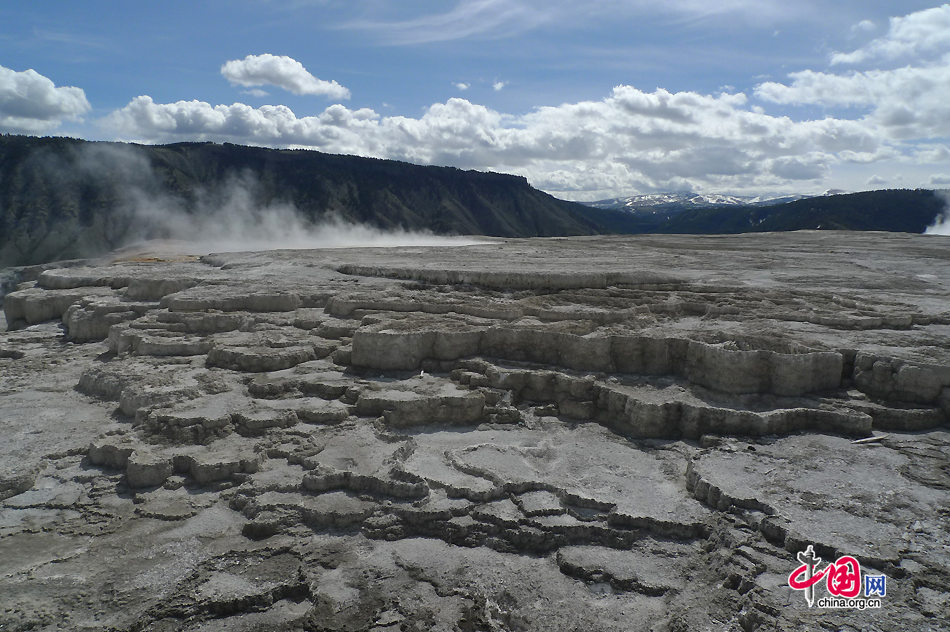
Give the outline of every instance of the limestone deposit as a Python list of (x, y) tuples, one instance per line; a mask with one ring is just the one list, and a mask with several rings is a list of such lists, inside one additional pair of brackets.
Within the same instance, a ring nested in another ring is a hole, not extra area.
[[(946, 630), (950, 606), (950, 238), (872, 233), (801, 232), (718, 237), (658, 236), (491, 240), (472, 246), (230, 253), (193, 257), (156, 252), (4, 272), (20, 282), (2, 301), (8, 330), (0, 342), (0, 630), (289, 630), (460, 631), (533, 630)], [(880, 610), (812, 609), (787, 580), (808, 544), (827, 562), (853, 555), (866, 573), (888, 577)]]

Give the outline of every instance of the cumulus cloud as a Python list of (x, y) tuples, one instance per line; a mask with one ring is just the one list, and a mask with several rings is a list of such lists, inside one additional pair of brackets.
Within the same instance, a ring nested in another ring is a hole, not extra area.
[(463, 83), (459, 82), (454, 84), (457, 89), (461, 91), (464, 91), (469, 89), (470, 88), (470, 84)]
[(754, 186), (768, 187), (821, 177), (831, 163), (875, 159), (888, 151), (866, 127), (856, 122), (831, 119), (800, 122), (751, 110), (744, 94), (705, 95), (692, 92), (671, 93), (661, 89), (648, 93), (630, 86), (617, 86), (606, 99), (541, 108), (523, 116), (510, 116), (460, 98), (433, 105), (420, 118), (384, 117), (369, 109), (352, 110), (335, 104), (317, 116), (298, 117), (286, 106), (213, 105), (197, 101), (160, 104), (143, 95), (109, 117), (109, 123), (126, 138), (154, 142), (168, 142), (186, 139), (226, 141), (281, 147), (311, 147), (325, 151), (519, 173), (541, 188), (561, 194), (594, 196), (601, 192), (687, 188), (739, 189)]
[(920, 57), (936, 52), (940, 53), (950, 48), (950, 3), (940, 6), (903, 16), (891, 18), (887, 34), (850, 53), (835, 53), (831, 59), (831, 64), (855, 64), (876, 58), (891, 59), (909, 56)]
[(938, 144), (934, 144), (918, 143), (911, 155), (914, 161), (920, 163), (937, 163), (950, 162), (950, 149), (946, 145)]
[(233, 85), (248, 87), (255, 87), (267, 85), (274, 85), (299, 95), (310, 95), (325, 96), (335, 99), (350, 99), (350, 91), (334, 81), (324, 81), (315, 77), (299, 62), (288, 56), (277, 56), (269, 54), (262, 55), (248, 55), (245, 59), (228, 61), (221, 68), (221, 74)]
[(885, 184), (889, 181), (877, 175), (874, 175), (867, 179), (866, 184), (869, 185), (880, 185)]
[(75, 120), (90, 110), (90, 105), (82, 89), (75, 87), (56, 87), (53, 81), (31, 69), (19, 72), (0, 66), (0, 130), (7, 132), (34, 134), (47, 132), (59, 126), (64, 119)]
[(758, 98), (772, 103), (829, 107), (857, 108), (863, 110), (868, 126), (880, 129), (884, 137), (892, 139), (930, 139), (950, 136), (950, 4), (892, 19), (886, 35), (851, 53), (833, 55), (832, 64), (855, 63), (876, 59), (892, 60), (908, 56), (913, 57), (908, 64), (897, 68), (878, 68), (840, 73), (806, 70), (790, 73), (788, 83), (765, 82), (756, 86), (754, 93)]
[(500, 91), (506, 86), (508, 82), (504, 81), (498, 81), (494, 83), (493, 82), (492, 86), (495, 91)]
[[(787, 82), (766, 81), (757, 85), (751, 96), (724, 88), (716, 95), (691, 92), (648, 91), (621, 84), (603, 99), (536, 108), (527, 114), (511, 115), (457, 97), (431, 106), (419, 117), (383, 116), (369, 108), (352, 109), (336, 104), (313, 116), (299, 116), (287, 106), (214, 105), (200, 101), (158, 103), (143, 95), (111, 114), (106, 121), (125, 139), (149, 142), (213, 140), (277, 147), (307, 147), (324, 151), (513, 173), (525, 176), (534, 186), (568, 199), (592, 199), (659, 190), (730, 191), (797, 191), (827, 188), (826, 178), (837, 168), (857, 174), (863, 165), (886, 161), (890, 164), (943, 164), (950, 160), (950, 49), (945, 54), (898, 67), (836, 73), (808, 70), (791, 73)], [(767, 111), (768, 103), (827, 107), (843, 113), (809, 121)], [(924, 24), (913, 14), (894, 22), (884, 39), (899, 39), (911, 26)], [(487, 2), (458, 4), (486, 10), (497, 5)], [(860, 179), (872, 177), (869, 168)], [(871, 178), (866, 184), (884, 184)]]
[(924, 67), (909, 66), (893, 70), (874, 70), (845, 74), (832, 74), (808, 70), (789, 74), (791, 81), (788, 85), (775, 82), (762, 83), (755, 88), (755, 95), (763, 100), (783, 104), (811, 104), (825, 106), (858, 107), (870, 110), (869, 121), (882, 127), (892, 138), (919, 138), (942, 137), (950, 135), (950, 53), (937, 64)]
[(157, 104), (149, 96), (139, 96), (123, 108), (112, 113), (105, 119), (105, 124), (125, 136), (149, 142), (157, 142), (191, 138), (199, 140), (222, 140), (272, 146), (286, 146), (295, 145), (321, 147), (336, 145), (354, 145), (361, 130), (379, 116), (370, 109), (350, 110), (341, 105), (330, 106), (319, 116), (298, 118), (289, 107), (281, 105), (267, 105), (256, 108), (240, 103), (213, 106), (203, 101), (181, 101), (169, 104)]

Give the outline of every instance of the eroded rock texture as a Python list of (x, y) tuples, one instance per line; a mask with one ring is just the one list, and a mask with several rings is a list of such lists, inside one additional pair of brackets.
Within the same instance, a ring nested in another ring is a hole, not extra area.
[[(4, 630), (773, 630), (940, 630), (950, 609), (950, 431), (950, 242), (940, 237), (822, 232), (731, 237), (641, 237), (495, 241), (458, 248), (291, 251), (213, 255), (194, 260), (153, 256), (48, 270), (4, 298), (10, 331), (0, 337), (0, 627)], [(851, 554), (867, 573), (888, 576), (882, 609), (861, 611), (810, 608), (786, 580), (808, 544), (827, 562)]]

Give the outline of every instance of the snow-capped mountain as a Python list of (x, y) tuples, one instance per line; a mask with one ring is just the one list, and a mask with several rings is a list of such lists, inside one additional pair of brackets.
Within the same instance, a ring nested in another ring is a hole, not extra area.
[(896, 189), (845, 193), (835, 190), (807, 196), (762, 197), (681, 193), (656, 194), (598, 201), (591, 213), (609, 215), (612, 229), (619, 233), (712, 234), (806, 230), (882, 231), (920, 233), (935, 225), (946, 212), (946, 203), (942, 192), (922, 189)]
[(802, 195), (772, 196), (742, 196), (723, 194), (699, 194), (688, 192), (679, 192), (675, 193), (660, 193), (608, 199), (584, 203), (588, 206), (604, 209), (621, 210), (637, 213), (645, 211), (652, 213), (659, 210), (674, 211), (686, 210), (692, 208), (703, 208), (725, 206), (752, 206), (777, 204), (793, 201), (807, 197)]

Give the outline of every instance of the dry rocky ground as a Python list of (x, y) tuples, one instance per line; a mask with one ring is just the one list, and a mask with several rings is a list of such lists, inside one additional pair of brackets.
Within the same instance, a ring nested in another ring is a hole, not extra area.
[[(3, 303), (10, 329), (0, 342), (0, 630), (254, 631), (275, 630), (584, 630), (946, 630), (950, 602), (950, 237), (805, 232), (715, 237), (659, 236), (500, 240), (462, 247), (282, 251), (186, 257), (145, 251), (67, 268), (20, 271), (25, 280)], [(866, 611), (811, 608), (787, 580), (808, 544), (826, 562), (853, 555), (866, 573), (888, 577), (881, 608)]]

